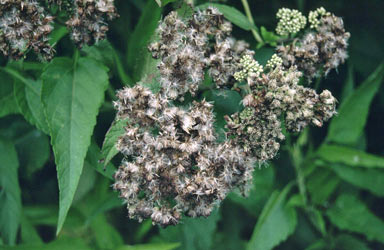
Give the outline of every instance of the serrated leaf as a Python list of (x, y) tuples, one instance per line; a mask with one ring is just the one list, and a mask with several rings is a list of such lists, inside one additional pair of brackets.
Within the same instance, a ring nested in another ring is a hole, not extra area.
[(333, 163), (342, 163), (351, 166), (370, 168), (384, 168), (384, 157), (382, 157), (371, 154), (366, 153), (362, 151), (347, 147), (343, 146), (323, 144), (318, 150), (316, 154), (325, 161)]
[(128, 121), (128, 118), (124, 119), (122, 119), (114, 121), (105, 136), (101, 152), (101, 156), (104, 162), (104, 166), (106, 166), (115, 155), (119, 152), (116, 147), (116, 144), (119, 137), (124, 134), (125, 130), (124, 129)]
[(337, 236), (335, 240), (334, 241), (334, 249), (343, 250), (370, 250), (370, 249), (367, 244), (363, 241), (350, 235), (346, 234), (342, 234), (342, 235)]
[(111, 180), (114, 180), (113, 176), (114, 172), (115, 174), (116, 168), (114, 165), (109, 162), (105, 163), (104, 159), (101, 154), (101, 150), (95, 142), (92, 142), (89, 148), (88, 147), (88, 152), (86, 157), (86, 161), (88, 161), (91, 166), (98, 172), (104, 176)]
[(176, 226), (160, 230), (160, 234), (166, 241), (175, 242), (181, 242), (181, 249), (186, 250), (202, 250), (211, 249), (213, 242), (213, 237), (217, 227), (217, 223), (220, 218), (219, 210), (214, 210), (209, 217), (205, 218), (183, 218), (182, 223)]
[(9, 75), (2, 71), (0, 71), (0, 87), (1, 85), (0, 92), (0, 117), (3, 117), (10, 114), (15, 114), (19, 112), (19, 111), (14, 95), (14, 90), (13, 81), (11, 77)]
[(344, 194), (339, 196), (335, 203), (331, 208), (327, 210), (327, 214), (331, 222), (339, 228), (339, 229), (362, 234), (366, 236), (368, 240), (375, 240), (384, 243), (383, 233), (384, 231), (384, 222), (377, 216), (372, 213), (364, 203), (357, 198), (349, 194)]
[(22, 213), (21, 194), (18, 179), (18, 169), (19, 165), (16, 151), (13, 144), (0, 138), (0, 232), (5, 243), (11, 245), (15, 244)]
[(327, 135), (326, 141), (331, 142), (336, 142), (342, 144), (354, 145), (361, 135), (365, 126), (369, 111), (370, 105), (376, 93), (377, 92), (384, 77), (384, 62), (378, 66), (378, 68), (343, 102), (338, 111), (338, 115), (333, 118), (329, 126), (328, 137)]
[(310, 195), (310, 199), (314, 204), (323, 205), (327, 202), (329, 198), (334, 192), (340, 183), (341, 182), (340, 178), (335, 175), (332, 171), (325, 168), (321, 168), (317, 167), (311, 175), (307, 177), (306, 183), (307, 189)]
[(347, 166), (340, 164), (333, 164), (328, 168), (335, 172), (341, 179), (363, 189), (368, 190), (374, 194), (380, 197), (384, 197), (384, 181), (383, 183), (384, 175), (384, 170), (380, 169), (369, 169), (357, 167), (353, 167)]
[(221, 4), (213, 3), (208, 3), (200, 5), (196, 7), (200, 9), (205, 9), (209, 7), (214, 7), (218, 9), (224, 16), (224, 17), (237, 26), (243, 29), (248, 31), (252, 29), (257, 29), (254, 25), (250, 23), (247, 17), (241, 12), (237, 9), (233, 7)]
[(6, 67), (8, 68), (4, 68), (4, 71), (13, 76), (14, 82), (14, 93), (15, 99), (20, 111), (28, 122), (35, 126), (42, 131), (47, 134), (49, 133), (48, 125), (43, 111), (43, 107), (41, 99), (41, 92), (42, 82), (39, 80), (36, 81), (32, 79), (26, 78), (16, 70), (10, 67)]
[(57, 170), (60, 194), (59, 197), (59, 213), (57, 233), (60, 232), (73, 199), (83, 167), (84, 161), (96, 121), (98, 110), (104, 99), (104, 92), (108, 84), (108, 80), (107, 69), (94, 60), (89, 58), (81, 58), (73, 60), (66, 58), (56, 58), (47, 66), (42, 75), (43, 83), (42, 98), (49, 123), (51, 142), (53, 148)]
[(178, 248), (180, 245), (180, 243), (151, 243), (147, 244), (143, 244), (129, 245), (122, 246), (117, 248), (117, 250), (172, 250)]
[(146, 74), (143, 68), (151, 58), (149, 51), (147, 49), (148, 44), (156, 29), (161, 15), (161, 8), (157, 7), (155, 1), (150, 0), (152, 1), (148, 1), (141, 15), (138, 23), (135, 28), (128, 45), (127, 56), (127, 61), (128, 65), (132, 66), (131, 70), (133, 73), (133, 77), (135, 81), (139, 80)]
[[(261, 249), (268, 250), (278, 245), (294, 232), (297, 224), (297, 217), (295, 208), (286, 205), (286, 201), (287, 195), (293, 185), (289, 184), (281, 192), (275, 191), (270, 197), (259, 217), (250, 240), (248, 244), (247, 249)], [(280, 225), (277, 228), (276, 225)]]

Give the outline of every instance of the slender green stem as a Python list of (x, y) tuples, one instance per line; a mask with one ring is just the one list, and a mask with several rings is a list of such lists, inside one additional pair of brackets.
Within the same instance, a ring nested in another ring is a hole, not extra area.
[(250, 10), (249, 5), (247, 0), (241, 0), (246, 14), (250, 23), (255, 27), (251, 30), (253, 35), (258, 43), (259, 43), (263, 44), (264, 42), (259, 33), (258, 32), (257, 27), (255, 25), (254, 20), (252, 16), (252, 14)]
[(300, 194), (302, 196), (305, 206), (307, 206), (308, 205), (307, 194), (305, 183), (305, 179), (304, 174), (302, 167), (304, 161), (303, 160), (303, 156), (302, 154), (300, 145), (298, 145), (298, 143), (293, 144), (295, 145), (291, 145), (290, 153), (291, 153), (292, 160), (295, 170), (297, 178), (297, 182)]

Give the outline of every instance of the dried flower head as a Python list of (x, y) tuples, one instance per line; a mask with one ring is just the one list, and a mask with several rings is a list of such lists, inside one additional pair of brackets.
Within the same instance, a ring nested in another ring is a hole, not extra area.
[(210, 7), (202, 11), (197, 11), (189, 19), (185, 20), (178, 16), (177, 12), (172, 12), (164, 18), (157, 31), (159, 37), (159, 41), (151, 44), (149, 48), (154, 58), (159, 58), (161, 61), (158, 66), (161, 76), (160, 81), (163, 88), (170, 99), (182, 99), (185, 93), (190, 92), (193, 96), (198, 88), (199, 84), (203, 82), (205, 70), (208, 70), (208, 72), (218, 86), (229, 84), (234, 81), (232, 76), (237, 69), (236, 62), (240, 60), (240, 55), (247, 49), (248, 45), (240, 41), (238, 42), (229, 37), (232, 28), (230, 23), (224, 19), (224, 16), (215, 8)]
[(6, 56), (18, 59), (25, 55), (31, 49), (43, 59), (48, 60), (52, 58), (54, 51), (50, 45), (48, 36), (53, 29), (52, 24), (53, 17), (46, 13), (43, 7), (35, 0), (2, 0), (0, 6), (0, 51)]
[(245, 157), (243, 150), (228, 143), (217, 143), (213, 124), (212, 104), (205, 101), (192, 103), (192, 106), (183, 108), (172, 106), (169, 100), (160, 93), (154, 94), (148, 89), (139, 85), (132, 88), (126, 88), (118, 92), (118, 100), (115, 104), (118, 119), (129, 117), (125, 132), (118, 141), (117, 147), (124, 156), (122, 163), (115, 175), (115, 181), (114, 188), (120, 191), (120, 195), (127, 203), (129, 217), (140, 220), (150, 217), (154, 223), (163, 226), (173, 225), (178, 223), (183, 213), (189, 216), (208, 216), (216, 204), (225, 198), (226, 194), (235, 187), (239, 187), (243, 191), (250, 180), (253, 168), (251, 159)]
[(303, 72), (305, 76), (309, 79), (319, 76), (321, 71), (326, 75), (328, 74), (331, 69), (335, 69), (347, 59), (347, 49), (350, 33), (345, 31), (342, 19), (331, 14), (332, 15), (324, 15), (321, 19), (320, 23), (317, 27), (317, 31), (308, 33), (297, 43), (285, 46), (281, 46), (277, 48), (278, 55), (283, 59), (283, 65), (288, 68), (293, 65), (297, 66), (299, 70)]
[(276, 33), (280, 35), (285, 35), (294, 34), (298, 32), (305, 27), (306, 23), (306, 17), (302, 15), (302, 13), (294, 9), (282, 8), (277, 11), (276, 17), (280, 20), (279, 21), (276, 28)]
[(298, 85), (299, 80), (302, 75), (295, 66), (286, 69), (280, 65), (275, 65), (267, 74), (263, 73), (260, 77), (255, 75), (251, 75), (247, 78), (247, 82), (251, 90), (243, 99), (243, 104), (245, 108), (242, 112), (236, 113), (230, 117), (226, 117), (228, 131), (226, 136), (236, 145), (241, 146), (245, 153), (249, 156), (253, 157), (259, 162), (263, 162), (274, 158), (278, 151), (280, 146), (279, 141), (283, 140), (282, 128), (280, 120), (284, 116), (285, 126), (288, 131), (298, 132), (310, 124), (317, 126), (322, 126), (323, 122), (327, 120), (335, 114), (335, 108), (336, 100), (327, 89), (319, 95), (312, 89)]
[(108, 26), (107, 22), (117, 17), (116, 9), (114, 6), (114, 0), (74, 0), (74, 4), (72, 16), (66, 23), (68, 28), (71, 30), (71, 37), (74, 42), (81, 48), (85, 43), (89, 45), (104, 39), (108, 30)]

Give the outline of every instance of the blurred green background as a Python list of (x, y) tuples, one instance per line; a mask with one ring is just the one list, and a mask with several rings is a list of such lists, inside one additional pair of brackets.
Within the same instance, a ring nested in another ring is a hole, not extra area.
[[(61, 232), (56, 236), (59, 200), (59, 193), (56, 168), (49, 136), (29, 123), (28, 118), (15, 107), (11, 112), (0, 109), (0, 137), (5, 141), (0, 144), (0, 249), (181, 249), (194, 250), (223, 249), (283, 249), (327, 249), (344, 250), (384, 249), (384, 91), (382, 82), (384, 74), (384, 1), (378, 0), (360, 1), (355, 0), (321, 1), (308, 1), (248, 0), (257, 27), (263, 26), (268, 30), (274, 30), (276, 23), (275, 14), (279, 8), (285, 7), (298, 9), (307, 15), (309, 11), (322, 6), (327, 10), (343, 18), (346, 30), (351, 33), (348, 61), (319, 81), (317, 92), (328, 88), (339, 101), (338, 108), (339, 114), (321, 128), (308, 128), (300, 134), (292, 134), (282, 145), (282, 149), (276, 159), (254, 169), (254, 183), (248, 199), (232, 192), (210, 217), (197, 219), (185, 218), (181, 224), (164, 229), (152, 225), (150, 220), (139, 223), (128, 218), (126, 208), (111, 187), (113, 166), (118, 166), (121, 156), (116, 156), (104, 172), (100, 152), (105, 135), (116, 115), (112, 105), (115, 90), (133, 84), (148, 72), (150, 57), (146, 51), (146, 47), (160, 18), (179, 6), (177, 2), (160, 8), (154, 0), (115, 0), (120, 17), (111, 23), (107, 41), (80, 50), (81, 56), (94, 58), (109, 68), (109, 85), (104, 102), (100, 108), (78, 187), (71, 207)], [(46, 65), (29, 56), (22, 62), (9, 62), (0, 56), (0, 68), (11, 67), (26, 79), (39, 80)], [(256, 52), (256, 59), (263, 63), (273, 54), (274, 48), (266, 46), (256, 50), (256, 42), (251, 33), (234, 25), (233, 37), (247, 41)], [(3, 70), (0, 74), (1, 98), (12, 92), (13, 86), (20, 86), (19, 79)], [(72, 57), (76, 49), (65, 32), (56, 46), (57, 56)], [(211, 100), (216, 101), (215, 108), (219, 120), (226, 111), (233, 109), (234, 102), (228, 102), (219, 95), (210, 95)], [(196, 1), (195, 6), (208, 2), (228, 5), (244, 13), (242, 0), (222, 1)], [(7, 192), (20, 193), (22, 204), (20, 208), (7, 196)], [(9, 220), (16, 208), (21, 210), (17, 215), (18, 221)], [(13, 248), (6, 244), (16, 244)]]

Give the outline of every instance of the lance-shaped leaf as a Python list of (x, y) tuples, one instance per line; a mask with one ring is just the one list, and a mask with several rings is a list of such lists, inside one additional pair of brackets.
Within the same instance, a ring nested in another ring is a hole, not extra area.
[(21, 217), (21, 211), (22, 207), (21, 202), (21, 194), (18, 179), (18, 160), (15, 148), (13, 144), (0, 138), (0, 234), (6, 243), (10, 245), (15, 244)]
[(14, 90), (13, 82), (12, 78), (6, 73), (2, 71), (0, 71), (0, 87), (1, 85), (0, 92), (0, 117), (7, 116), (5, 115), (12, 114), (20, 112), (19, 111), (16, 101), (14, 97), (14, 93), (13, 88)]
[(276, 191), (271, 195), (260, 216), (255, 227), (251, 238), (248, 244), (247, 249), (262, 249), (267, 250), (272, 249), (286, 239), (290, 235), (294, 232), (297, 224), (297, 216), (295, 208), (287, 204), (286, 203), (286, 197), (292, 186), (293, 185), (289, 184), (280, 192)]
[(370, 211), (368, 207), (361, 201), (357, 198), (349, 194), (345, 194), (338, 197), (334, 205), (334, 206), (327, 210), (327, 214), (331, 222), (335, 225), (340, 229), (363, 234), (367, 237), (368, 240), (375, 240), (384, 243), (383, 233), (384, 231), (384, 221)]
[(76, 191), (87, 151), (90, 144), (92, 132), (96, 122), (96, 118), (98, 110), (104, 99), (104, 92), (108, 84), (107, 68), (90, 58), (81, 58), (72, 60), (67, 58), (56, 58), (47, 66), (42, 75), (43, 82), (42, 97), (49, 125), (51, 138), (51, 142), (55, 156), (60, 194), (59, 197), (60, 203), (57, 233), (59, 233), (62, 227)]
[(338, 111), (338, 116), (334, 117), (329, 127), (329, 132), (326, 140), (343, 144), (355, 144), (360, 137), (365, 125), (368, 115), (370, 105), (384, 78), (384, 62), (378, 66), (378, 67), (355, 91), (344, 100)]

